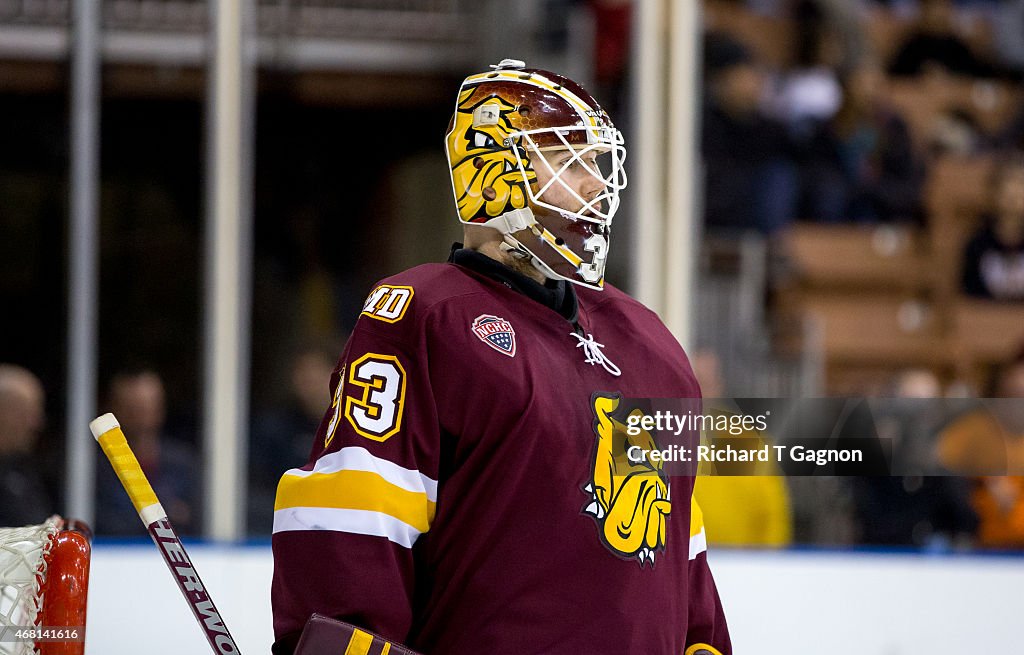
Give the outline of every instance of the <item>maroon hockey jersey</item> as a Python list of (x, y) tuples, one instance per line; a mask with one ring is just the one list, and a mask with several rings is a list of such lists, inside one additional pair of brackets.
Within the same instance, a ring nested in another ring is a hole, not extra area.
[(732, 653), (726, 623), (706, 558), (702, 519), (692, 499), (693, 478), (670, 477), (648, 464), (624, 467), (610, 447), (623, 430), (620, 398), (699, 397), (699, 389), (683, 350), (653, 312), (609, 285), (601, 292), (577, 288), (571, 312), (559, 313), (483, 269), (448, 263), (423, 265), (382, 281), (370, 294), (331, 381), (332, 403), (320, 426), (308, 465), (284, 473), (275, 502), (273, 604), (276, 653), (289, 653), (312, 612), (343, 619), (429, 655), (588, 653), (667, 655)]

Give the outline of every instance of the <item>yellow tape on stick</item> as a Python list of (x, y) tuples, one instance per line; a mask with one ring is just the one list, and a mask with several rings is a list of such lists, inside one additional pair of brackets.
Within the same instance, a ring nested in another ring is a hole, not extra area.
[(162, 510), (157, 497), (128, 443), (115, 417), (108, 413), (90, 422), (90, 428), (129, 496), (136, 510), (146, 525), (166, 515)]

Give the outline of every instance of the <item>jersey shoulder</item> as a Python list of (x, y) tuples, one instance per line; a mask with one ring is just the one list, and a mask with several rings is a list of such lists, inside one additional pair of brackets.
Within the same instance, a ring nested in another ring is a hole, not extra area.
[(603, 290), (599, 291), (577, 287), (577, 294), (581, 301), (591, 312), (610, 312), (635, 316), (637, 319), (652, 320), (661, 325), (661, 320), (653, 310), (613, 285), (605, 283)]
[(423, 322), (435, 306), (458, 297), (488, 292), (486, 287), (477, 279), (451, 263), (430, 263), (417, 266), (383, 279), (373, 286), (366, 298), (356, 325), (357, 330), (361, 329), (405, 340), (421, 334)]
[(616, 287), (606, 283), (602, 291), (583, 289), (578, 290), (581, 307), (600, 325), (614, 325), (617, 330), (627, 333), (642, 334), (664, 354), (688, 362), (687, 356), (673, 334), (654, 311)]
[(419, 300), (420, 309), (424, 309), (438, 302), (469, 293), (481, 292), (485, 289), (474, 276), (467, 274), (465, 270), (451, 263), (427, 263), (406, 270), (381, 280), (377, 285), (407, 286), (413, 288)]

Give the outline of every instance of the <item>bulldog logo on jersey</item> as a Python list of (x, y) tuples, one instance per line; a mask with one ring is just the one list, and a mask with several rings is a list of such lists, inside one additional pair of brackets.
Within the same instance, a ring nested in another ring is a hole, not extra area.
[(477, 317), (471, 327), (472, 332), (482, 341), (492, 348), (510, 357), (514, 357), (516, 353), (516, 345), (515, 332), (510, 322), (498, 317), (486, 314)]
[[(590, 497), (582, 512), (596, 520), (602, 542), (613, 554), (626, 559), (637, 559), (642, 569), (648, 561), (654, 568), (656, 553), (665, 550), (667, 516), (671, 513), (670, 484), (661, 461), (631, 461), (626, 454), (633, 445), (647, 452), (658, 449), (654, 439), (646, 430), (635, 436), (628, 435), (624, 411), (619, 410), (621, 396), (596, 393), (592, 398), (596, 444), (591, 478), (582, 489)], [(631, 413), (643, 413), (638, 408)]]

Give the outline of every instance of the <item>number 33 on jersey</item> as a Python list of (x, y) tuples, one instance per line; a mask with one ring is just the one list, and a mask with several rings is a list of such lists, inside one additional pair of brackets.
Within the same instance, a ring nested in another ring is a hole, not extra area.
[(406, 382), (406, 372), (398, 358), (393, 355), (366, 353), (347, 366), (342, 368), (332, 402), (329, 421), (323, 448), (328, 447), (333, 439), (342, 415), (357, 434), (375, 441), (383, 442), (401, 430), (405, 402)]

